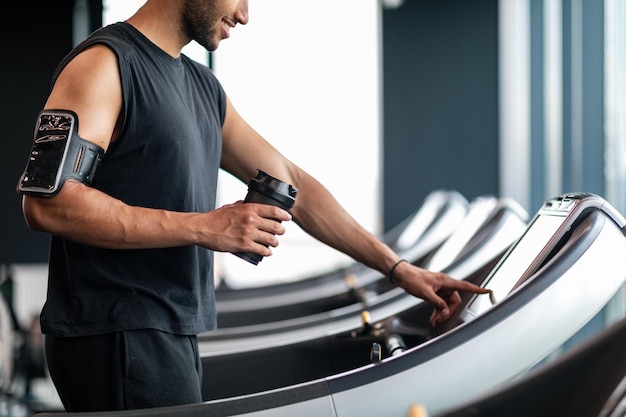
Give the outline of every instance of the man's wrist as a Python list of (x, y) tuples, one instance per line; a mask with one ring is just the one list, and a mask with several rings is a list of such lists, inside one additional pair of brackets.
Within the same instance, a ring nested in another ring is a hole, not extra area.
[(390, 283), (396, 283), (396, 270), (399, 265), (404, 262), (409, 262), (405, 259), (400, 259), (392, 266), (388, 274), (388, 276)]

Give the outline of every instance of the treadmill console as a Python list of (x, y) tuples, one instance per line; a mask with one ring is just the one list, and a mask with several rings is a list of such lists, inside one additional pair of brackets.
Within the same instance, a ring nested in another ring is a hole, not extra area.
[(461, 314), (462, 321), (468, 321), (483, 313), (502, 300), (512, 291), (524, 283), (540, 269), (565, 243), (579, 222), (583, 220), (590, 210), (601, 210), (623, 229), (626, 223), (623, 217), (603, 199), (595, 195), (585, 193), (563, 195), (545, 202), (541, 208), (533, 218), (522, 236), (512, 245), (485, 279), (482, 286), (491, 290), (492, 294), (475, 295), (471, 298), (467, 306)]

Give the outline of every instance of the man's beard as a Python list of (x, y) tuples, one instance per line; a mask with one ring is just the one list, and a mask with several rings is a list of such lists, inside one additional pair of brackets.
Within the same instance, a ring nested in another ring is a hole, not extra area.
[(220, 34), (216, 33), (217, 29), (215, 28), (221, 20), (221, 17), (216, 10), (214, 2), (210, 2), (198, 0), (187, 0), (184, 5), (182, 17), (182, 29), (188, 37), (195, 41), (209, 51), (214, 51), (218, 46), (220, 39)]

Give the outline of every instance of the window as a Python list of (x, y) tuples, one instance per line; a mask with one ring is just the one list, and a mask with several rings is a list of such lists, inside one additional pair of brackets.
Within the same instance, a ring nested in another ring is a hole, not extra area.
[(606, 133), (607, 137), (606, 156), (607, 198), (622, 214), (626, 213), (626, 120), (624, 116), (626, 112), (626, 36), (624, 29), (626, 25), (626, 4), (620, 0), (605, 0), (605, 7), (605, 78)]

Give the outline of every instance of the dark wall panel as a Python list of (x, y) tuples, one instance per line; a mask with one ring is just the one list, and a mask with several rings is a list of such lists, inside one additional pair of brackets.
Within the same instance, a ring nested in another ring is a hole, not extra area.
[(25, 225), (21, 211), (21, 199), (15, 190), (17, 181), (25, 165), (33, 138), (33, 131), (37, 114), (44, 104), (49, 91), (51, 76), (57, 64), (72, 46), (72, 16), (73, 0), (42, 1), (38, 0), (23, 0), (14, 2), (1, 13), (0, 36), (4, 56), (0, 75), (1, 107), (3, 119), (3, 149), (0, 153), (0, 263), (42, 262), (47, 260), (48, 235), (30, 231)]
[(470, 199), (483, 194), (497, 194), (498, 188), (498, 0), (407, 0), (401, 8), (383, 11), (384, 131), (383, 187), (384, 193), (384, 226), (388, 229), (398, 223), (419, 205), (430, 191), (441, 188), (457, 190)]

